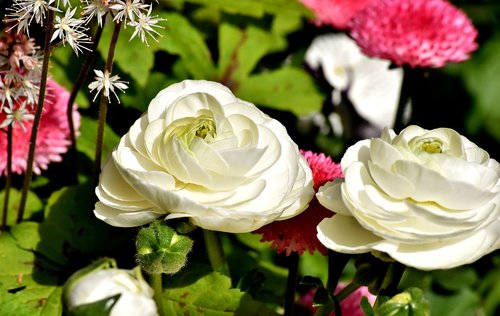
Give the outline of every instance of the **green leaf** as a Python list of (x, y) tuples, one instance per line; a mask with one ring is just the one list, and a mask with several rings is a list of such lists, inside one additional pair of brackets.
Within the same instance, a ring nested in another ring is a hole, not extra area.
[(42, 253), (36, 252), (40, 239), (38, 223), (30, 222), (24, 222), (13, 227), (10, 232), (3, 232), (0, 236), (0, 248), (2, 252), (0, 256), (0, 299), (0, 315), (62, 315), (62, 306), (60, 297), (61, 289), (58, 285), (58, 279), (54, 273), (53, 264), (44, 257)]
[(500, 140), (500, 126), (498, 123), (500, 120), (500, 108), (497, 103), (500, 98), (500, 90), (497, 85), (498, 79), (498, 74), (500, 71), (500, 34), (497, 34), (485, 43), (474, 59), (462, 65), (465, 83), (474, 100), (474, 105), (476, 108), (475, 116), (470, 117), (478, 123), (469, 122), (469, 126), (474, 126), (478, 129), (484, 129), (498, 140)]
[(313, 80), (307, 72), (299, 68), (289, 67), (285, 67), (280, 69), (250, 76), (249, 78), (241, 82), (236, 89), (235, 94), (240, 98), (256, 104), (279, 110), (289, 111), (297, 115), (306, 115), (311, 113), (320, 111), (324, 97), (318, 90)]
[[(11, 188), (9, 192), (9, 202), (7, 216), (7, 226), (14, 226), (16, 223), (20, 200), (21, 198), (21, 194), (16, 188)], [(35, 214), (43, 210), (43, 205), (41, 201), (38, 197), (34, 192), (29, 192), (24, 213), (23, 220), (28, 220), (32, 219)], [(5, 190), (0, 191), (0, 204), (3, 210), (3, 205), (5, 197)]]
[[(68, 45), (56, 48), (52, 51), (50, 67), (50, 76), (58, 83), (64, 87), (70, 92), (84, 62), (84, 57), (79, 58), (75, 56), (73, 49)], [(83, 90), (88, 88), (83, 84), (77, 96), (75, 102), (81, 108), (88, 108), (90, 104), (87, 96)], [(92, 71), (91, 75), (93, 75)]]
[(185, 0), (187, 2), (205, 5), (217, 8), (225, 12), (232, 14), (239, 14), (259, 18), (263, 17), (265, 13), (269, 13), (274, 14), (280, 12), (290, 12), (299, 13), (304, 16), (313, 17), (312, 13), (296, 0), (241, 0), (237, 1), (219, 0)]
[(433, 272), (434, 279), (438, 283), (444, 288), (450, 291), (457, 291), (465, 287), (471, 287), (478, 281), (478, 277), (477, 273), (473, 268), (469, 267), (459, 267), (459, 268), (444, 270), (437, 270)]
[(185, 65), (186, 68), (193, 77), (193, 79), (209, 79), (214, 77), (215, 73), (215, 69), (210, 52), (205, 43), (201, 35), (196, 28), (192, 26), (188, 20), (181, 15), (176, 13), (161, 13), (160, 17), (167, 19), (168, 23), (165, 36), (159, 40), (159, 48), (166, 51), (171, 54), (179, 55)]
[(77, 306), (73, 308), (69, 311), (69, 316), (106, 316), (110, 315), (112, 309), (119, 299), (122, 294), (117, 294), (110, 297), (105, 298), (91, 303)]
[[(163, 292), (163, 297), (166, 313), (168, 315), (212, 315), (216, 316), (231, 315), (246, 315), (250, 316), (254, 315), (269, 316), (278, 314), (270, 310), (263, 304), (254, 300), (247, 294), (237, 289), (231, 288), (231, 281), (229, 277), (216, 272), (212, 272), (204, 275), (194, 274), (188, 274), (181, 278), (177, 279), (175, 283), (169, 282), (168, 288)], [(193, 276), (196, 278), (193, 283)]]
[[(149, 41), (151, 45), (149, 47), (142, 43), (136, 36), (131, 41), (130, 39), (136, 28), (130, 27), (122, 27), (116, 44), (114, 56), (114, 62), (126, 73), (134, 80), (134, 82), (143, 87), (146, 85), (149, 72), (150, 72), (154, 65), (154, 52), (158, 49), (158, 45), (150, 39)], [(99, 45), (98, 49), (103, 59), (106, 60), (113, 31), (113, 27), (105, 27)], [(166, 22), (160, 22), (161, 26)], [(114, 75), (118, 73), (113, 73)]]
[(272, 33), (277, 34), (281, 36), (285, 36), (295, 31), (299, 30), (302, 26), (302, 19), (301, 15), (295, 12), (284, 13), (280, 12), (274, 17), (271, 28)]
[[(95, 154), (95, 147), (96, 143), (98, 122), (96, 120), (83, 116), (81, 116), (80, 134), (77, 140), (77, 145), (78, 151), (84, 154), (93, 161)], [(107, 124), (104, 129), (104, 138), (102, 152), (102, 156), (103, 160), (107, 159), (114, 148), (119, 142), (120, 138)]]
[(476, 315), (475, 312), (476, 307), (479, 301), (479, 297), (478, 294), (467, 288), (453, 295), (441, 295), (436, 293), (430, 292), (426, 293), (426, 296), (430, 304), (431, 308), (432, 315), (461, 316)]
[[(245, 79), (250, 74), (262, 57), (269, 53), (272, 50), (285, 48), (284, 41), (281, 37), (275, 36), (251, 25), (245, 29), (241, 29), (231, 24), (223, 23), (219, 29), (219, 56), (218, 69), (219, 77), (223, 81), (240, 81)], [(281, 45), (276, 46), (279, 41), (281, 38)]]

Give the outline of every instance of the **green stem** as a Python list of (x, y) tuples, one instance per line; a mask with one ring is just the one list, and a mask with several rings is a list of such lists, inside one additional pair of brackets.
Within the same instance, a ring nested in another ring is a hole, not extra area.
[(103, 27), (98, 27), (95, 34), (93, 38), (93, 44), (91, 48), (91, 52), (87, 55), (84, 63), (76, 79), (68, 101), (67, 108), (67, 119), (69, 124), (70, 136), (70, 147), (68, 151), (71, 161), (71, 165), (73, 168), (73, 182), (78, 184), (78, 167), (77, 152), (76, 135), (73, 117), (73, 105), (75, 101), (77, 95), (94, 62), (98, 52), (97, 48), (103, 31)]
[(288, 271), (287, 284), (285, 296), (284, 313), (285, 316), (293, 316), (294, 314), (295, 297), (297, 285), (298, 277), (298, 269), (300, 256), (296, 252), (292, 252), (288, 258)]
[(225, 274), (229, 274), (229, 270), (225, 259), (223, 249), (219, 237), (216, 232), (209, 230), (203, 229), (204, 240), (210, 263), (211, 267), (212, 267), (213, 271), (217, 271), (221, 272)]
[(150, 274), (150, 282), (152, 289), (153, 287), (154, 295), (154, 299), (157, 306), (159, 316), (166, 316), (165, 309), (164, 309), (162, 296), (163, 296), (162, 276), (161, 272), (160, 274)]
[(5, 186), (4, 192), (5, 191), (3, 208), (2, 225), (0, 231), (6, 230), (8, 217), (8, 208), (10, 195), (10, 191), (12, 178), (12, 145), (13, 139), (12, 135), (13, 133), (13, 129), (12, 124), (9, 123), (7, 133), (7, 163), (6, 168), (7, 170)]
[(336, 296), (339, 302), (341, 302), (351, 294), (355, 292), (360, 286), (361, 285), (356, 282), (351, 282), (343, 289), (339, 292)]
[(403, 80), (399, 100), (396, 116), (394, 124), (394, 130), (397, 134), (408, 124), (410, 119), (408, 116), (412, 114), (407, 112), (411, 110), (411, 104), (412, 100), (411, 95), (414, 78), (414, 70), (407, 66), (402, 68), (403, 70)]
[(48, 10), (47, 21), (47, 27), (45, 37), (43, 62), (40, 83), (40, 91), (32, 127), (29, 150), (25, 175), (23, 183), (20, 202), (17, 217), (17, 223), (22, 222), (26, 205), (28, 193), (31, 185), (36, 144), (38, 130), (44, 105), (50, 57), (51, 50), (50, 47), (50, 42), (54, 26), (53, 20), (54, 20), (54, 10)]
[[(108, 97), (104, 96), (104, 93), (102, 93), (100, 99), (100, 103), (98, 117), (98, 127), (96, 141), (96, 147), (94, 160), (93, 181), (95, 187), (98, 183), (98, 178), (101, 171), (102, 150), (104, 135), (104, 128), (106, 124), (107, 109), (108, 101)], [(112, 73), (113, 59), (117, 41), (121, 28), (121, 23), (115, 23), (114, 29), (111, 40), (105, 67), (105, 71)]]

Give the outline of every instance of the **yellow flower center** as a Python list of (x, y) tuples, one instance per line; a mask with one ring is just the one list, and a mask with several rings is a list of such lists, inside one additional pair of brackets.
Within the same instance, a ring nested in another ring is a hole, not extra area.
[(421, 149), (426, 152), (431, 153), (442, 153), (443, 149), (442, 147), (442, 143), (438, 141), (434, 140), (435, 141), (427, 141), (421, 144)]

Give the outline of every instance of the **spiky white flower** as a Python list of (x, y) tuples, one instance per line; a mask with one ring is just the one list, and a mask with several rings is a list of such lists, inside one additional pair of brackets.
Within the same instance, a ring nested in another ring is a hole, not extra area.
[(123, 92), (128, 88), (126, 81), (121, 81), (119, 75), (110, 76), (110, 72), (106, 70), (103, 72), (99, 70), (94, 70), (95, 74), (95, 81), (89, 84), (90, 92), (97, 90), (93, 100), (94, 102), (97, 96), (102, 90), (104, 96), (108, 98), (108, 102), (110, 102), (110, 91), (114, 94), (119, 103), (121, 103), (115, 91), (115, 88)]
[(76, 11), (76, 7), (71, 10), (68, 9), (63, 17), (55, 16), (54, 32), (52, 36), (51, 42), (58, 38), (65, 44), (66, 42), (72, 47), (74, 51), (77, 56), (84, 49), (89, 51), (91, 50), (83, 45), (91, 43), (90, 39), (86, 33), (87, 28), (83, 26), (84, 21), (73, 17)]
[(129, 21), (127, 24), (135, 28), (135, 30), (130, 39), (131, 40), (136, 36), (138, 36), (144, 44), (149, 45), (145, 35), (149, 35), (153, 40), (157, 41), (156, 36), (163, 36), (153, 28), (165, 28), (162, 26), (156, 24), (160, 22), (166, 20), (157, 16), (151, 16), (152, 7), (150, 7), (147, 13), (140, 12), (135, 21)]
[(56, 0), (14, 0), (12, 7), (6, 9), (12, 13), (6, 14), (5, 22), (9, 23), (13, 22), (16, 24), (12, 27), (17, 27), (17, 32), (24, 30), (28, 35), (28, 27), (34, 18), (37, 24), (43, 26), (48, 10), (57, 10), (57, 8), (51, 6)]
[(82, 16), (84, 17), (85, 24), (88, 24), (95, 16), (96, 18), (99, 26), (102, 27), (103, 25), (103, 20), (104, 16), (108, 13), (109, 9), (107, 0), (105, 4), (103, 0), (85, 0), (85, 5), (82, 12)]
[(140, 14), (144, 12), (148, 12), (152, 6), (148, 4), (144, 4), (142, 0), (129, 0), (121, 1), (123, 0), (118, 0), (110, 6), (110, 9), (114, 10), (116, 13), (113, 19), (115, 21), (122, 21), (126, 24), (127, 20), (134, 22)]
[(27, 110), (24, 102), (16, 110), (11, 107), (4, 107), (4, 111), (6, 114), (4, 121), (0, 123), (0, 128), (6, 127), (12, 124), (14, 128), (17, 123), (21, 129), (26, 133), (26, 128), (24, 125), (25, 122), (30, 121), (34, 119), (34, 115)]

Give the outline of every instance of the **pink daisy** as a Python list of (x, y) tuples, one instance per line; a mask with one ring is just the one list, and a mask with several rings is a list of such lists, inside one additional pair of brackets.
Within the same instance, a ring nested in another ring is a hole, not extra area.
[(460, 62), (468, 59), (471, 52), (477, 48), (476, 38), (477, 31), (467, 16), (460, 10), (445, 0), (381, 0), (373, 2), (353, 18), (348, 25), (351, 34), (366, 55), (390, 60), (398, 65), (407, 64), (412, 67), (442, 67), (448, 62)]
[(339, 29), (345, 29), (348, 23), (357, 13), (368, 5), (368, 4), (374, 0), (300, 0), (303, 4), (315, 13), (316, 18), (315, 22), (317, 26), (325, 25), (329, 25)]
[[(66, 113), (68, 100), (70, 95), (68, 91), (50, 78), (47, 83), (47, 95), (44, 108), (40, 122), (35, 151), (35, 157), (33, 169), (34, 173), (40, 174), (42, 169), (47, 169), (49, 162), (58, 162), (62, 160), (61, 154), (66, 152), (70, 143), (69, 136), (69, 126)], [(13, 128), (13, 146), (12, 169), (14, 173), (21, 174), (26, 170), (30, 139), (33, 120), (23, 121), (24, 131), (20, 124), (15, 124)], [(7, 126), (0, 131), (0, 173), (6, 173), (7, 155)], [(76, 130), (78, 130), (80, 118), (75, 104), (73, 115)], [(2, 111), (0, 114), (0, 123), (4, 121), (8, 116)], [(30, 108), (30, 112), (34, 113), (34, 109)], [(18, 104), (13, 107), (21, 107)]]
[[(340, 304), (342, 315), (355, 316), (364, 316), (365, 314), (361, 308), (360, 304), (362, 297), (366, 297), (372, 306), (374, 305), (376, 299), (375, 295), (371, 294), (366, 286), (361, 286), (354, 292), (345, 298)], [(299, 303), (311, 312), (310, 314), (312, 315), (316, 309), (312, 306), (314, 297), (315, 290), (313, 289), (307, 293), (299, 299)], [(339, 292), (347, 285), (344, 283), (340, 283), (337, 287), (335, 293)], [(334, 316), (335, 314), (333, 311), (329, 316)]]
[[(287, 220), (273, 222), (253, 232), (262, 235), (261, 242), (271, 241), (270, 248), (276, 249), (278, 253), (285, 252), (287, 256), (296, 251), (300, 256), (307, 250), (311, 254), (316, 250), (326, 256), (327, 250), (319, 241), (316, 237), (317, 233), (316, 228), (320, 221), (327, 217), (332, 217), (333, 213), (324, 207), (314, 198), (310, 203), (308, 208), (300, 214)], [(302, 155), (306, 158), (312, 171), (315, 191), (327, 182), (339, 177), (343, 177), (340, 165), (333, 162), (331, 158), (323, 154), (317, 154), (310, 151), (305, 151), (301, 150)]]

